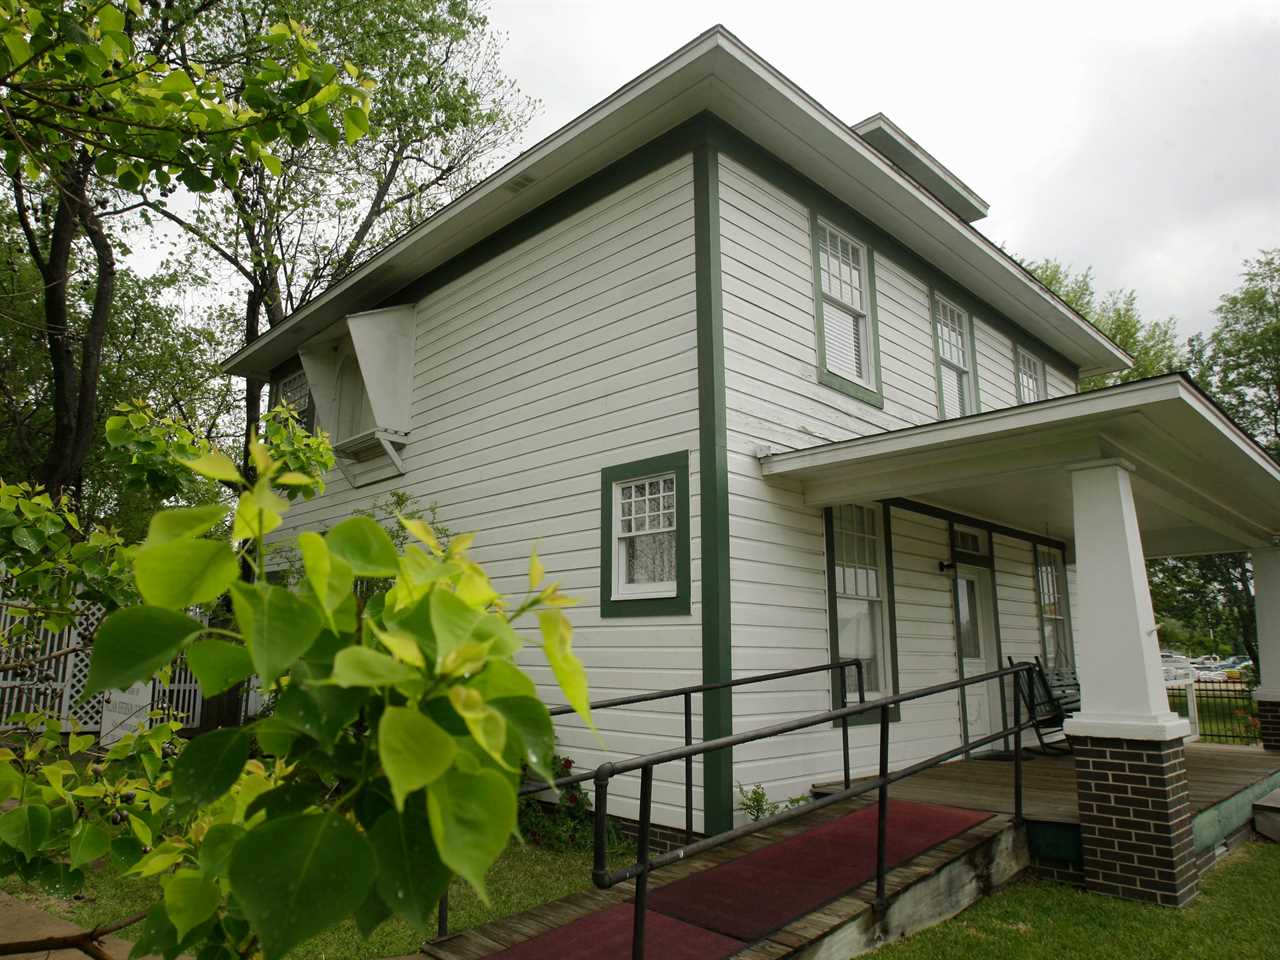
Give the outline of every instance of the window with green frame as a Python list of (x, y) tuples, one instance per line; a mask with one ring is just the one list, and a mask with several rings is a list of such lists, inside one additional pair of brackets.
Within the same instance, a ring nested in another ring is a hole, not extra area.
[(935, 343), (939, 389), (939, 410), (941, 419), (949, 419), (977, 413), (978, 409), (971, 319), (966, 312), (944, 296), (934, 293), (933, 303)]
[[(889, 609), (891, 601), (887, 564), (883, 509), (878, 505), (845, 504), (829, 508), (826, 515), (831, 654), (833, 661), (854, 658), (862, 660), (865, 689), (869, 700), (894, 692)], [(848, 695), (851, 702), (856, 701), (856, 672), (852, 669), (847, 672)], [(838, 700), (838, 691), (833, 690), (833, 699)]]
[(816, 343), (819, 382), (876, 406), (884, 405), (880, 392), (877, 334), (872, 302), (873, 266), (869, 249), (854, 237), (815, 212), (811, 218), (814, 266)]
[(1037, 543), (1035, 550), (1037, 589), (1043, 657), (1045, 665), (1051, 669), (1068, 669), (1074, 666), (1074, 646), (1070, 628), (1065, 568), (1062, 551)]
[(604, 468), (601, 474), (601, 617), (681, 615), (690, 613), (690, 521), (688, 451), (674, 453)]

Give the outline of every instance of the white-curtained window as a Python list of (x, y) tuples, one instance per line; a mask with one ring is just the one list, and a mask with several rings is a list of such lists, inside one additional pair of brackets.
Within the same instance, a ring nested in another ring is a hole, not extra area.
[[(863, 660), (865, 687), (868, 693), (887, 691), (888, 654), (885, 603), (884, 540), (879, 508), (856, 505), (840, 505), (832, 508), (832, 548), (829, 562), (833, 567), (837, 640), (834, 652), (838, 659), (857, 658)], [(856, 675), (850, 670), (848, 679), (850, 700), (855, 699)]]
[(675, 596), (677, 591), (677, 537), (682, 533), (677, 529), (676, 480), (674, 474), (662, 475), (625, 481), (614, 484), (614, 512), (615, 573), (614, 596), (618, 598), (665, 597)]
[(828, 371), (868, 389), (875, 389), (871, 338), (866, 303), (866, 280), (867, 252), (865, 246), (820, 218), (816, 226), (816, 244), (820, 290), (825, 366)]
[(971, 365), (971, 334), (968, 318), (964, 311), (943, 297), (934, 295), (934, 314), (941, 384), (941, 415), (944, 420), (977, 412)]

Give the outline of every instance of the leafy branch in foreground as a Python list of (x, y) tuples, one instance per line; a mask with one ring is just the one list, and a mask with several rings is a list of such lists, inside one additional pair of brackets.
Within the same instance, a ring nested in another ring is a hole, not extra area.
[[(26, 731), (0, 753), (0, 802), (15, 801), (0, 819), (0, 870), (66, 893), (79, 888), (91, 863), (131, 876), (160, 878), (164, 897), (148, 911), (133, 954), (190, 955), (212, 960), (285, 957), (303, 941), (350, 917), (366, 935), (393, 914), (424, 932), (452, 874), (460, 875), (485, 898), (485, 874), (516, 832), (517, 792), (523, 765), (548, 782), (554, 779), (552, 722), (530, 679), (513, 660), (525, 641), (514, 625), (521, 617), (536, 617), (546, 659), (568, 700), (590, 724), (585, 673), (573, 652), (565, 598), (531, 558), (529, 593), (517, 602), (504, 599), (466, 553), (471, 537), (455, 535), (445, 547), (421, 519), (402, 520), (412, 542), (399, 549), (378, 522), (354, 516), (321, 535), (304, 532), (295, 537), (305, 576), (295, 590), (266, 580), (264, 538), (279, 527), (290, 502), (279, 490), (312, 485), (312, 477), (289, 470), (256, 441), (250, 448), (258, 479), (248, 484), (228, 458), (212, 451), (185, 462), (191, 470), (238, 488), (238, 502), (160, 511), (130, 559), (140, 603), (110, 613), (96, 636), (86, 695), (150, 680), (183, 655), (208, 697), (255, 675), (277, 698), (271, 715), (244, 728), (221, 729), (182, 742), (175, 720), (138, 729), (104, 750), (88, 735), (64, 736), (56, 720), (25, 715)], [(225, 626), (207, 626), (187, 614), (191, 606), (229, 599), (234, 618)], [(359, 601), (356, 586), (364, 578), (387, 580), (390, 586)], [(95, 943), (91, 930), (66, 941), (72, 949)], [(252, 583), (239, 580), (242, 563), (257, 571)]]

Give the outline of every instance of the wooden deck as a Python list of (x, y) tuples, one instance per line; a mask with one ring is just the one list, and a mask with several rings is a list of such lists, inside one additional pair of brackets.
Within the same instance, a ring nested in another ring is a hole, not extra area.
[[(952, 762), (927, 770), (893, 785), (890, 795), (897, 798), (1007, 814), (1013, 814), (1014, 800), (1013, 788), (1014, 764), (1010, 761), (971, 759)], [(1280, 771), (1280, 754), (1264, 752), (1260, 747), (1191, 743), (1185, 749), (1193, 813), (1198, 813)], [(1073, 757), (1037, 755), (1024, 763), (1024, 816), (1031, 821), (1077, 824), (1079, 820)], [(819, 792), (837, 789), (841, 784), (828, 783), (814, 787)]]
[[(584, 891), (524, 912), (423, 945), (422, 953), (434, 960), (481, 960), (553, 929), (634, 898), (634, 883), (628, 882), (607, 890)], [(736, 953), (733, 960), (775, 960), (789, 955), (847, 926), (872, 911), (875, 898), (874, 879)], [(651, 890), (738, 857), (851, 812), (871, 802), (871, 798), (861, 797), (835, 804), (785, 824), (760, 831), (702, 855), (668, 866), (650, 876)], [(962, 834), (935, 847), (887, 873), (886, 880), (890, 903), (905, 891), (937, 874), (942, 869), (991, 841), (1010, 828), (1012, 819), (998, 814)]]

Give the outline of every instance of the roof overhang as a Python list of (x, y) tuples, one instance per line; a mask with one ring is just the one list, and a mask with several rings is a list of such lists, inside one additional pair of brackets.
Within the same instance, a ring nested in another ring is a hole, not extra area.
[(226, 372), (263, 379), (315, 334), (346, 315), (376, 307), (414, 281), (588, 177), (701, 112), (710, 111), (826, 189), (1054, 349), (1087, 376), (1125, 368), (1132, 362), (1127, 354), (1033, 278), (1021, 266), (856, 133), (724, 29), (714, 27), (512, 161), (377, 254), (223, 363)]
[(931, 192), (951, 210), (968, 223), (984, 218), (989, 210), (989, 204), (920, 145), (895, 123), (882, 113), (878, 113), (853, 126), (854, 131), (923, 187)]
[(1102, 459), (1119, 459), (1132, 467), (1132, 482), (1145, 551), (1149, 557), (1225, 552), (1272, 546), (1280, 532), (1280, 466), (1184, 375), (1174, 374), (1007, 409), (763, 457), (762, 470), (767, 481), (799, 486), (810, 506), (900, 498), (924, 501), (961, 513), (1066, 541), (1073, 539), (1070, 467)]

